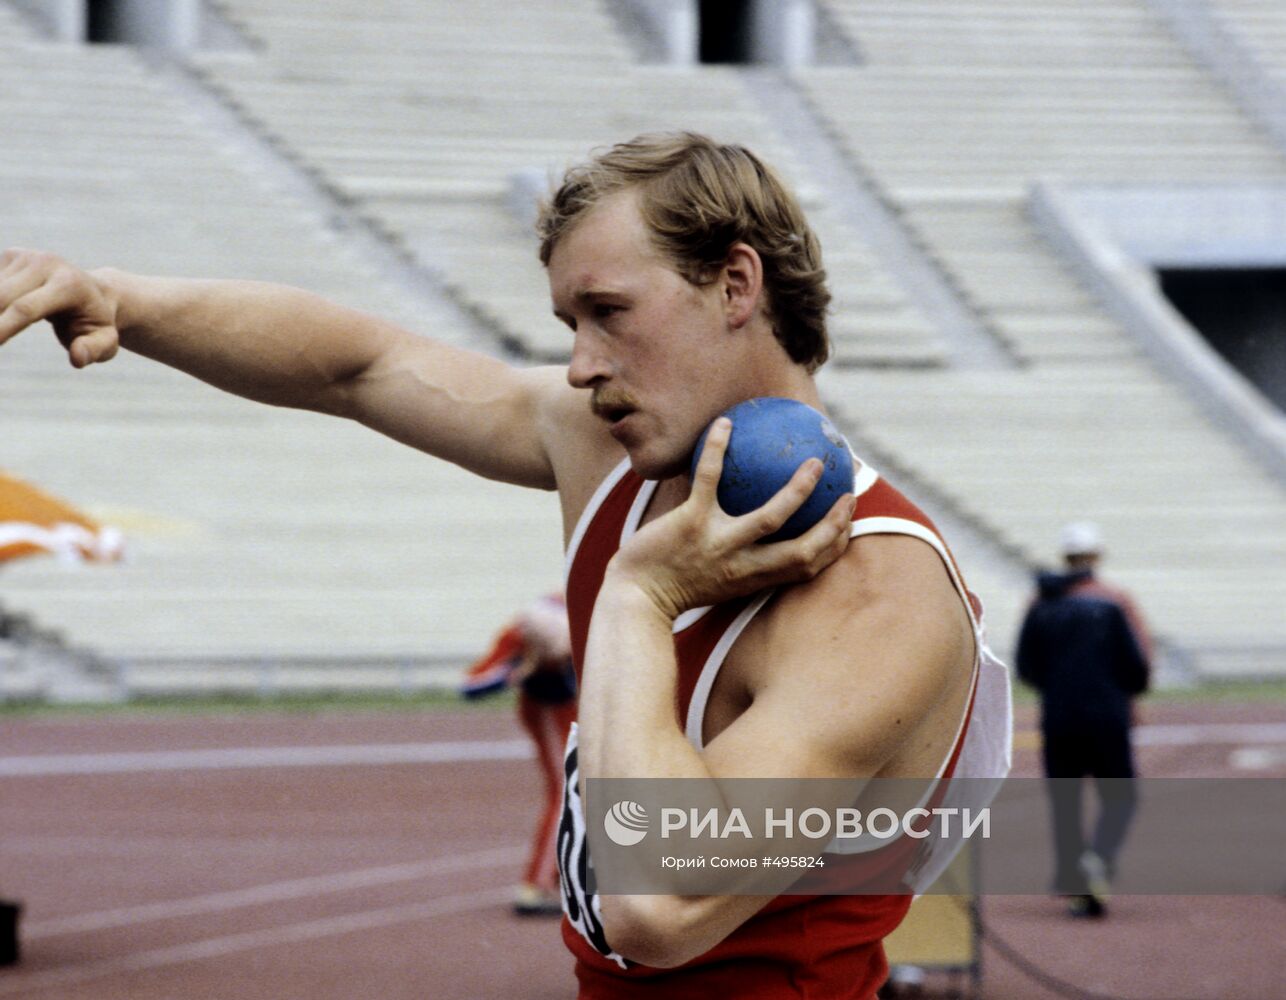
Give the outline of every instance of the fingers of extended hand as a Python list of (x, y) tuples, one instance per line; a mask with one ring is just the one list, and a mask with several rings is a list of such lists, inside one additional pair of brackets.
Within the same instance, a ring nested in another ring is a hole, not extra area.
[(75, 367), (82, 368), (94, 362), (107, 361), (116, 354), (119, 344), (110, 309), (100, 290), (88, 276), (53, 254), (31, 250), (11, 249), (0, 255), (0, 344), (40, 320), (51, 320)]
[(0, 254), (0, 275), (9, 270), (16, 268), (26, 268), (47, 259), (52, 259), (53, 255), (46, 252), (32, 250), (20, 247), (9, 247)]
[[(62, 262), (53, 254), (19, 248), (9, 248), (0, 255), (0, 295), (6, 294), (5, 290), (25, 285), (27, 289), (38, 286)], [(0, 298), (0, 305), (4, 305), (5, 299)], [(11, 299), (13, 293), (8, 293)]]
[(91, 364), (111, 360), (117, 353), (119, 346), (119, 339), (116, 329), (109, 327), (100, 327), (89, 333), (76, 336), (67, 348), (72, 365), (77, 368), (83, 368)]
[(0, 313), (0, 340), (5, 340), (31, 325), (65, 308), (65, 293), (59, 288), (42, 285), (9, 301), (4, 311)]
[(32, 324), (73, 306), (79, 294), (77, 283), (71, 278), (71, 270), (50, 255), (24, 251), (7, 251), (2, 259), (6, 262), (0, 272), (0, 343)]

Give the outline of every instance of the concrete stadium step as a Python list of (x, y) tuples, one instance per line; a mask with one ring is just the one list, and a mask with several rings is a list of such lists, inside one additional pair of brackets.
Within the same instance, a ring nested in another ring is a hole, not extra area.
[[(808, 176), (748, 103), (735, 70), (714, 67), (697, 71), (621, 65), (621, 41), (607, 20), (590, 20), (577, 27), (578, 56), (563, 73), (549, 74), (549, 59), (564, 42), (554, 18), (532, 26), (522, 48), (498, 63), (495, 43), (474, 39), (443, 60), (385, 60), (360, 71), (306, 78), (292, 48), (289, 71), (277, 73), (272, 56), (294, 44), (293, 29), (258, 17), (253, 5), (233, 3), (228, 9), (254, 23), (265, 46), (265, 57), (254, 64), (204, 61), (205, 72), (263, 127), (288, 143), (334, 187), (444, 274), (459, 300), (497, 326), (504, 338), (542, 359), (564, 359), (570, 346), (566, 333), (546, 316), (544, 275), (530, 266), (531, 244), (516, 241), (514, 224), (498, 209), (514, 169), (534, 167), (556, 171), (608, 137), (660, 127), (676, 104), (686, 109), (685, 125), (721, 136), (741, 137), (798, 181)], [(886, 303), (873, 307), (860, 297), (838, 304), (841, 330), (886, 328), (886, 339), (837, 337), (838, 351), (853, 362), (877, 357), (890, 363), (936, 363), (943, 353), (928, 325), (899, 315), (892, 327)], [(362, 32), (367, 43), (390, 47), (394, 33), (431, 35), (451, 4), (438, 3), (398, 9), (394, 17), (368, 21)], [(872, 257), (857, 253), (878, 299), (897, 299), (896, 284), (880, 275)], [(827, 251), (838, 255), (859, 242), (837, 225), (826, 236)], [(320, 12), (312, 36), (323, 37), (334, 25)], [(602, 106), (583, 101), (587, 88), (602, 97)], [(908, 315), (916, 310), (903, 296), (900, 309)], [(451, 136), (451, 142), (425, 140), (429, 136)], [(900, 335), (914, 340), (906, 346), (894, 342)], [(813, 198), (804, 179), (802, 196)]]
[[(50, 336), (34, 331), (7, 345), (0, 371), (0, 416), (8, 430), (5, 466), (78, 503), (125, 530), (131, 556), (123, 565), (69, 574), (52, 561), (33, 560), (6, 573), (6, 600), (108, 654), (154, 649), (192, 657), (232, 651), (345, 654), (479, 648), (517, 606), (557, 584), (561, 562), (559, 516), (550, 496), (488, 484), (357, 427), (314, 415), (280, 411), (224, 396), (143, 359), (123, 355), (108, 366), (74, 373)], [(75, 140), (41, 128), (11, 128), (0, 161), (12, 197), (0, 203), (0, 230), (8, 242), (53, 248), (88, 266), (106, 263), (141, 272), (255, 277), (298, 284), (450, 341), (460, 339), (455, 311), (412, 298), (336, 235), (325, 215), (302, 203), (249, 163), (129, 50), (31, 45), (15, 57), (0, 43), (0, 109), (45, 86), (75, 112)], [(494, 539), (508, 539), (498, 557)]]

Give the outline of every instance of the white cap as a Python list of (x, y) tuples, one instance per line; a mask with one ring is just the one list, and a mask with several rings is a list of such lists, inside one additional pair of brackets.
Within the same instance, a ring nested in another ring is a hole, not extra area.
[(1084, 521), (1070, 523), (1064, 526), (1060, 533), (1060, 545), (1062, 553), (1067, 556), (1098, 554), (1103, 550), (1102, 534), (1098, 525), (1092, 522)]

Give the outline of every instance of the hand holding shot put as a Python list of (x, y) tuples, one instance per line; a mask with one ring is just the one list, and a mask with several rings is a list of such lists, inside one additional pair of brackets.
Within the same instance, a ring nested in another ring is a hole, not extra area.
[(718, 489), (733, 425), (729, 418), (721, 415), (707, 432), (688, 499), (673, 511), (645, 527), (612, 558), (605, 586), (634, 586), (650, 598), (659, 613), (671, 620), (688, 609), (715, 604), (780, 585), (810, 580), (841, 556), (848, 543), (854, 499), (849, 492), (837, 499), (826, 514), (798, 538), (769, 541), (810, 498), (822, 478), (823, 464), (817, 457), (804, 461), (787, 483), (760, 508), (738, 516), (726, 513), (719, 501)]
[[(47, 254), (11, 251), (0, 258), (0, 342), (48, 318), (77, 368), (112, 358), (119, 345), (247, 398), (342, 416), (488, 478), (559, 493), (567, 548), (566, 600), (582, 701), (568, 743), (559, 849), (564, 905), (563, 938), (574, 955), (581, 998), (796, 995), (802, 981), (828, 996), (871, 999), (888, 970), (880, 942), (906, 914), (911, 896), (599, 895), (592, 878), (582, 789), (595, 778), (777, 779), (995, 776), (1007, 769), (1008, 681), (981, 641), (980, 611), (930, 519), (866, 464), (827, 463), (824, 493), (815, 462), (792, 458), (780, 483), (734, 514), (721, 508), (743, 419), (715, 420), (741, 403), (769, 398), (821, 410), (814, 372), (827, 360), (827, 290), (819, 245), (796, 199), (769, 167), (744, 148), (680, 132), (641, 137), (603, 150), (567, 173), (537, 224), (554, 313), (572, 332), (569, 365), (521, 368), (422, 336), (298, 289), (247, 281), (198, 281), (79, 270)], [(826, 495), (798, 532), (789, 522)], [(689, 463), (709, 427), (695, 470)]]

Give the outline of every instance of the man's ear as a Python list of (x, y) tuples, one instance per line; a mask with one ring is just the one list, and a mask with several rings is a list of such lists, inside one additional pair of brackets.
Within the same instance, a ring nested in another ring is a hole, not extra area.
[(738, 242), (733, 244), (728, 253), (721, 276), (725, 314), (730, 325), (735, 329), (743, 327), (753, 318), (759, 305), (763, 286), (763, 266), (759, 253), (745, 243)]

